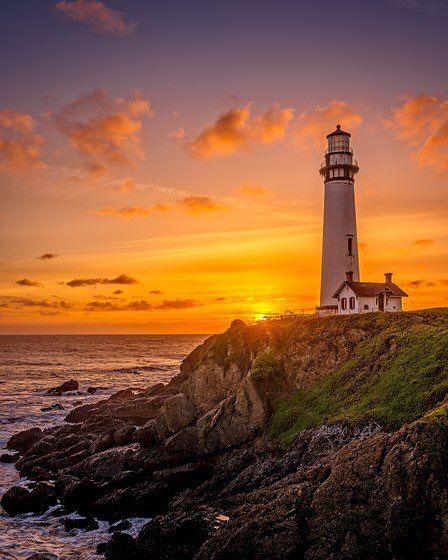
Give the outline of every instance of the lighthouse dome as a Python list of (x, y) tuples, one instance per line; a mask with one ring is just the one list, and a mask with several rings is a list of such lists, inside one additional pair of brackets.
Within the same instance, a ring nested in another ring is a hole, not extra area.
[(347, 132), (342, 130), (340, 125), (338, 124), (335, 131), (332, 132), (325, 137), (328, 139), (334, 136), (343, 135), (349, 137), (351, 137), (351, 134)]

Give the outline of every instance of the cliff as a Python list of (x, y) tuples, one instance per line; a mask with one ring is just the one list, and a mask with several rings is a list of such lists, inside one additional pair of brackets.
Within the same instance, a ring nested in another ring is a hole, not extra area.
[[(164, 559), (265, 559), (445, 558), (448, 554), (447, 503), (448, 442), (448, 309), (438, 309), (418, 312), (264, 322), (250, 327), (236, 320), (225, 333), (210, 337), (184, 360), (179, 373), (167, 386), (158, 385), (138, 394), (125, 390), (102, 402), (72, 410), (65, 425), (16, 435), (8, 445), (22, 454), (16, 464), (22, 475), (38, 481), (56, 481), (46, 485), (44, 508), (57, 499), (68, 510), (113, 520), (136, 514), (154, 516), (136, 539), (118, 531), (103, 549), (109, 560), (153, 558)], [(35, 511), (38, 498), (21, 494), (21, 510)], [(1, 502), (14, 515), (14, 489)]]

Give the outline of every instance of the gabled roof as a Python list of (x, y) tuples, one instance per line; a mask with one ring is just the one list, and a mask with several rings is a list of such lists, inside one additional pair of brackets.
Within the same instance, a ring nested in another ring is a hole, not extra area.
[(359, 296), (365, 296), (369, 297), (378, 295), (381, 291), (389, 291), (392, 296), (408, 297), (408, 294), (402, 290), (399, 286), (394, 283), (386, 283), (364, 282), (352, 282), (344, 281), (335, 292), (332, 297), (336, 297), (341, 290), (345, 285), (351, 288), (354, 293)]

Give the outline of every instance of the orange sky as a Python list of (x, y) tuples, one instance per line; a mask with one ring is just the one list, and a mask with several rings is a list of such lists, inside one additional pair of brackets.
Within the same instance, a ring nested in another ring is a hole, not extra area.
[[(258, 84), (251, 95), (216, 95), (198, 87), (198, 98), (186, 100), (168, 80), (164, 87), (171, 92), (169, 104), (164, 101), (163, 90), (126, 82), (109, 85), (106, 70), (102, 77), (85, 79), (82, 87), (51, 96), (39, 89), (40, 103), (0, 99), (0, 182), (1, 188), (0, 333), (210, 333), (224, 330), (235, 317), (254, 322), (267, 313), (280, 313), (287, 309), (312, 311), (318, 302), (319, 290), (323, 187), (318, 171), (325, 147), (325, 136), (338, 122), (352, 133), (352, 144), (361, 169), (355, 185), (362, 280), (381, 281), (384, 271), (394, 271), (394, 279), (410, 296), (404, 303), (406, 309), (448, 305), (448, 97), (422, 89), (406, 94), (398, 86), (376, 96), (328, 91), (315, 103), (289, 90), (268, 99)], [(120, 35), (106, 41), (131, 41), (134, 30), (112, 14), (112, 29), (100, 29), (96, 41), (105, 41), (102, 32)]]

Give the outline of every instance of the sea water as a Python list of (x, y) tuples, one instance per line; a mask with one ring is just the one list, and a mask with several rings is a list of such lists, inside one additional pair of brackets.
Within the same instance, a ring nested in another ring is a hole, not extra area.
[[(136, 389), (146, 388), (156, 383), (169, 381), (179, 370), (180, 361), (207, 337), (199, 335), (78, 335), (74, 336), (0, 336), (0, 454), (5, 452), (6, 443), (13, 433), (36, 426), (44, 429), (62, 422), (64, 418), (73, 407), (106, 398), (116, 391), (130, 387)], [(64, 530), (58, 518), (53, 517), (47, 513), (39, 516), (25, 515), (10, 518), (0, 509), (0, 560), (24, 560), (33, 553), (40, 553), (53, 560), (92, 560), (99, 557), (95, 554), (96, 544), (108, 540), (108, 523), (99, 521), (99, 530), (89, 532), (79, 531), (69, 535)], [(28, 483), (19, 478), (14, 466), (0, 463), (0, 495), (12, 485)], [(77, 380), (80, 386), (79, 391), (56, 397), (46, 395), (48, 388), (56, 386), (69, 379)], [(135, 536), (147, 520), (140, 518), (130, 519), (132, 527), (128, 532)], [(41, 408), (46, 408), (57, 403), (64, 409), (43, 412)], [(100, 388), (91, 396), (86, 390), (90, 387)]]

